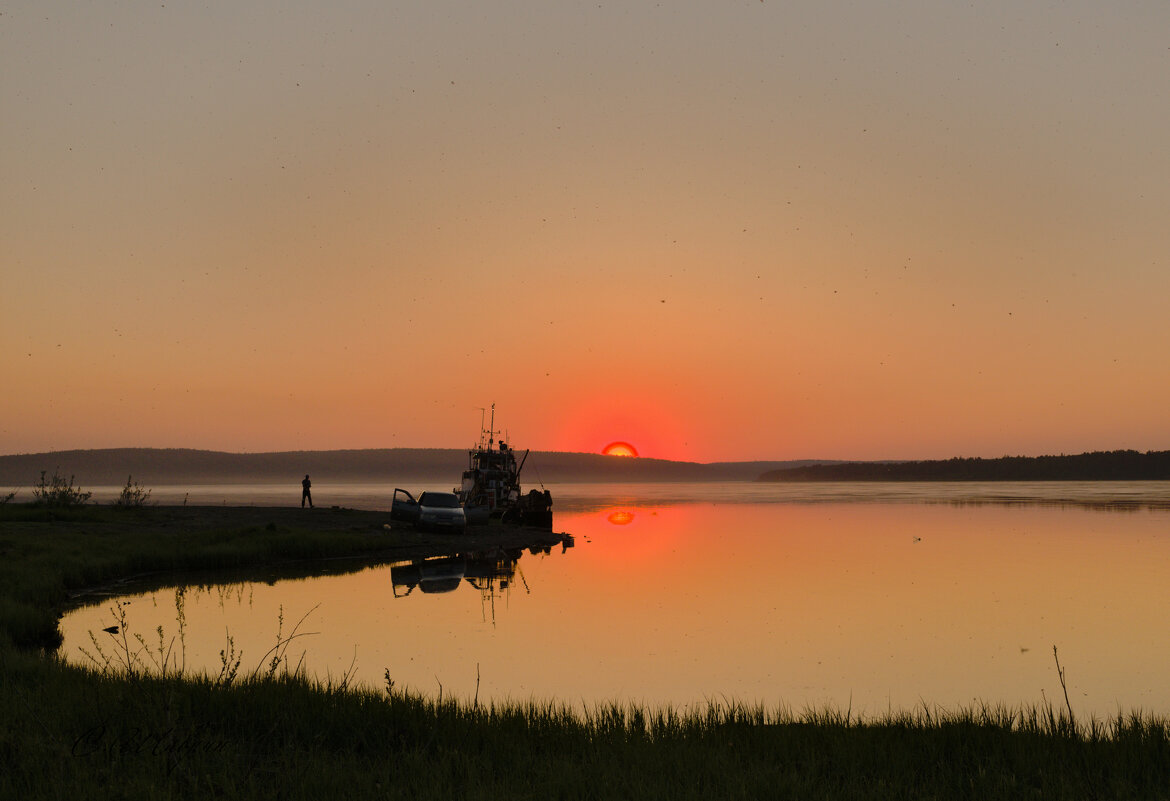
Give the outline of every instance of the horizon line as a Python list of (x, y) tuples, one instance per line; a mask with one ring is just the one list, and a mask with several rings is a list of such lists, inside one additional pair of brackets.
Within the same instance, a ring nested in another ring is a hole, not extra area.
[[(958, 455), (930, 458), (897, 458), (887, 457), (866, 459), (830, 457), (770, 458), (727, 459), (708, 461), (697, 461), (647, 456), (619, 456), (587, 451), (556, 450), (533, 448), (525, 450), (537, 453), (595, 456), (610, 459), (702, 465), (762, 463), (771, 462), (894, 463), (948, 461), (953, 459), (1050, 458), (1081, 456), (1096, 453), (1116, 453), (1129, 452), (1149, 454), (1169, 452), (1156, 449), (1115, 448), (1106, 450), (1085, 450), (1074, 453), (1004, 454), (995, 457)], [(207, 448), (160, 446), (118, 446), (97, 448), (66, 448), (18, 453), (0, 454), (0, 458), (44, 456), (67, 453), (93, 453), (106, 451), (183, 451), (234, 456), (256, 456), (307, 453), (326, 453), (392, 451), (469, 451), (475, 448), (424, 446), (401, 446), (354, 448), (324, 448), (248, 451), (230, 451)]]

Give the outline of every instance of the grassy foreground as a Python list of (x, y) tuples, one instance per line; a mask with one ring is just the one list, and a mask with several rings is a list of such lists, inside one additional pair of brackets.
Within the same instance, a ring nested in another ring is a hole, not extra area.
[[(154, 509), (129, 510), (89, 507), (53, 513), (10, 504), (0, 508), (0, 792), (0, 798), (245, 798), (316, 799), (341, 794), (348, 799), (383, 798), (967, 798), (1170, 799), (1170, 722), (1133, 716), (1095, 725), (1076, 725), (1063, 710), (1043, 707), (1024, 709), (919, 710), (862, 722), (834, 710), (798, 714), (723, 704), (683, 715), (668, 710), (615, 707), (572, 709), (552, 702), (494, 706), (419, 697), (389, 687), (379, 692), (325, 685), (289, 674), (224, 683), (209, 678), (117, 677), (68, 666), (41, 650), (56, 644), (56, 616), (72, 592), (155, 570), (232, 567), (264, 577), (275, 563), (287, 574), (317, 572), (325, 558), (395, 559), (425, 545), (388, 536), (369, 515), (339, 511), (292, 517), (291, 510)], [(175, 579), (157, 574), (145, 579), (161, 586)]]

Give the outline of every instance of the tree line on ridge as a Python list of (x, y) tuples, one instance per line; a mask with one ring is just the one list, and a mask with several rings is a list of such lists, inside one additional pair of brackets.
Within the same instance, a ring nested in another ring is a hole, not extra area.
[(896, 462), (850, 462), (834, 464), (819, 464), (766, 471), (759, 476), (758, 481), (1037, 481), (1170, 480), (1170, 451), (1150, 451), (1118, 450), (1092, 452), (1075, 455), (1049, 455), (1036, 457), (1008, 456), (992, 459), (959, 457), (943, 460)]

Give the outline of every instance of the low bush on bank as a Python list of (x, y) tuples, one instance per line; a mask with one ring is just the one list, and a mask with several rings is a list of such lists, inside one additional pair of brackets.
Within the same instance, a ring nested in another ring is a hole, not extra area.
[(128, 475), (126, 485), (122, 488), (119, 497), (113, 502), (116, 507), (128, 509), (137, 509), (146, 506), (149, 502), (151, 490), (143, 487), (137, 482), (132, 480), (132, 475)]
[(33, 487), (34, 504), (41, 506), (53, 508), (69, 508), (84, 505), (92, 496), (92, 492), (83, 492), (80, 487), (74, 485), (75, 477), (71, 475), (67, 482), (57, 469), (51, 478), (46, 479), (47, 471), (42, 470), (39, 483)]

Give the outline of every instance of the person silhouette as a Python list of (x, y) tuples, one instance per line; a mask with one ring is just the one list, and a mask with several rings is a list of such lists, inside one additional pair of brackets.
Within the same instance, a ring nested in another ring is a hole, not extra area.
[(302, 489), (303, 487), (301, 505), (303, 509), (307, 500), (308, 502), (309, 508), (313, 508), (313, 504), (310, 490), (311, 486), (311, 482), (308, 474), (306, 474), (302, 482)]

